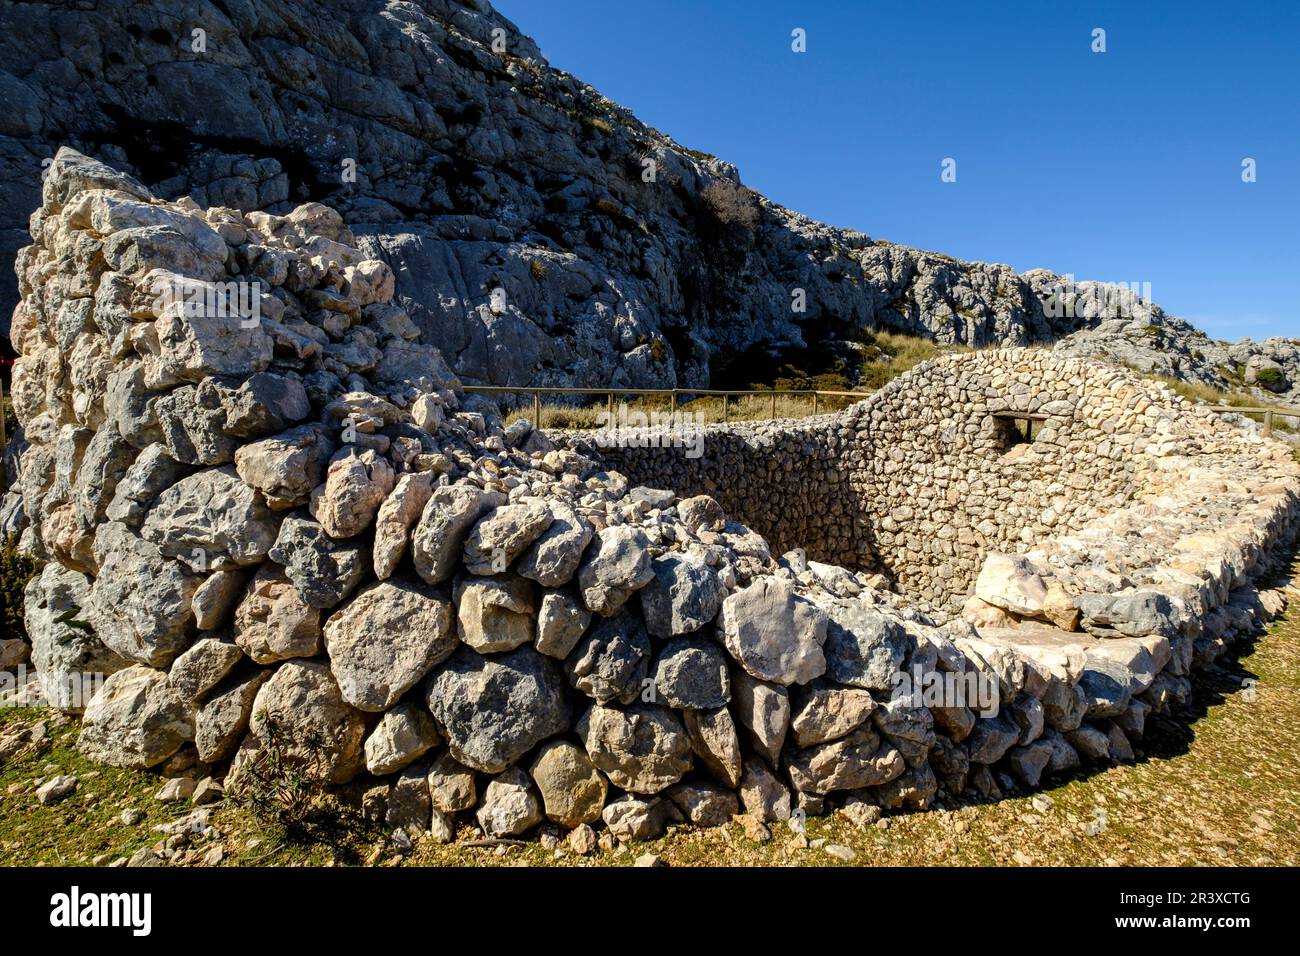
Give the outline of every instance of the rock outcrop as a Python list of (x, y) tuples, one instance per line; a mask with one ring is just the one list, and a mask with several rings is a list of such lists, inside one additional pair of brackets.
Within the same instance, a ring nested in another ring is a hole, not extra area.
[[(746, 351), (821, 346), (862, 329), (888, 328), (971, 345), (1046, 343), (1085, 330), (1062, 347), (1212, 384), (1245, 383), (1300, 397), (1300, 354), (1293, 340), (1222, 347), (1128, 290), (1067, 281), (1041, 270), (1019, 275), (1008, 266), (963, 262), (815, 222), (749, 191), (729, 163), (679, 145), (576, 78), (549, 66), (534, 43), (484, 1), (279, 0), (200, 5), (59, 2), (12, 2), (0, 40), (0, 89), (8, 106), (0, 125), (0, 260), (26, 243), (25, 223), (40, 199), (36, 183), (63, 144), (130, 170), (159, 196), (280, 215), (313, 200), (338, 208), (361, 258), (389, 265), (366, 280), (398, 305), (467, 382), (516, 385), (704, 386)], [(186, 392), (174, 399), (186, 408), (165, 440), (185, 445), (186, 427), (212, 411)], [(97, 225), (159, 226), (133, 205), (100, 212)], [(231, 367), (244, 372), (248, 348), (269, 359), (261, 336), (235, 336)], [(18, 294), (5, 276), (0, 314), (6, 320)], [(260, 267), (274, 276), (283, 258), (271, 254)], [(196, 451), (207, 459), (224, 457), (221, 446)], [(194, 256), (223, 251), (209, 243)]]

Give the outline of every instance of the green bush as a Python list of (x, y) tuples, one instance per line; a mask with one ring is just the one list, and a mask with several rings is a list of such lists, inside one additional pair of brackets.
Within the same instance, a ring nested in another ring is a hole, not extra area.
[(1283, 373), (1277, 368), (1266, 367), (1256, 371), (1255, 376), (1256, 383), (1267, 386), (1281, 384), (1284, 379)]
[(0, 549), (0, 635), (5, 637), (26, 636), (24, 624), (24, 593), (26, 585), (42, 568), (42, 563), (31, 556), (19, 551), (16, 539), (10, 538)]

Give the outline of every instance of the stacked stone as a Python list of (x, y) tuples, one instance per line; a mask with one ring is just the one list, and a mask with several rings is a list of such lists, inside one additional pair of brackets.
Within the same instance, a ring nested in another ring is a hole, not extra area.
[[(1244, 432), (1189, 404), (1160, 383), (1142, 381), (1123, 369), (1092, 364), (1039, 349), (1009, 349), (946, 357), (921, 365), (843, 413), (793, 422), (718, 424), (693, 429), (704, 453), (697, 459), (665, 447), (653, 428), (617, 437), (570, 434), (565, 442), (644, 483), (715, 495), (728, 511), (771, 540), (778, 551), (801, 546), (820, 560), (878, 571), (926, 608), (954, 611), (966, 597), (989, 551), (1020, 551), (1049, 538), (1079, 531), (1101, 516), (1120, 510), (1163, 472), (1181, 469), (1187, 462), (1264, 484), (1294, 475), (1294, 464), (1285, 448)], [(1017, 443), (1011, 436), (1013, 416), (1032, 423), (1032, 441)]]
[[(959, 618), (939, 623), (876, 576), (789, 554), (774, 558), (764, 537), (730, 519), (715, 498), (649, 488), (531, 428), (461, 409), (455, 378), (392, 303), (392, 276), (382, 264), (362, 259), (329, 209), (307, 205), (282, 218), (158, 202), (134, 181), (66, 150), (55, 159), (20, 267), (24, 299), (15, 316), (14, 400), (26, 443), (11, 512), (27, 518), (22, 545), (50, 562), (27, 590), (27, 619), (40, 683), (58, 706), (78, 710), (60, 691), (81, 674), (109, 675), (83, 712), (79, 748), (102, 763), (139, 768), (196, 763), (231, 786), (273, 745), (300, 756), (395, 827), (449, 841), (466, 822), (492, 837), (518, 836), (542, 824), (576, 830), (575, 847), (591, 847), (596, 826), (623, 840), (654, 838), (672, 824), (719, 825), (741, 811), (765, 823), (844, 804), (896, 809), (1037, 784), (1044, 772), (1129, 757), (1145, 712), (1170, 707), (1187, 661), (1186, 642), (1074, 635), (1056, 646), (1021, 627), (999, 640)], [(1204, 564), (1226, 547), (1242, 553), (1221, 585), (1236, 594), (1295, 512), (1295, 469), (1261, 488), (1262, 461), (1238, 460), (1259, 509), (1242, 506), (1194, 556)], [(155, 289), (259, 279), (258, 320), (162, 307)], [(833, 460), (810, 439), (821, 430), (859, 437), (882, 401), (809, 424), (789, 440), (818, 460), (817, 481), (832, 481)], [(980, 676), (992, 699), (923, 701), (897, 692), (900, 676)], [(1159, 443), (1171, 462), (1194, 438), (1171, 430)], [(895, 405), (912, 408), (906, 381), (888, 392)], [(1225, 455), (1224, 435), (1209, 427), (1205, 441)], [(925, 368), (909, 380), (930, 388)]]

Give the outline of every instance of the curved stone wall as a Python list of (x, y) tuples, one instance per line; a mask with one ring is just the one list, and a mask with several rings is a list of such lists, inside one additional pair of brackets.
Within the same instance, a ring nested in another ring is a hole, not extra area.
[[(1064, 358), (1046, 350), (1010, 349), (944, 357), (915, 369), (844, 412), (796, 422), (712, 425), (698, 429), (704, 453), (696, 459), (643, 434), (568, 435), (569, 442), (641, 482), (717, 497), (731, 513), (765, 535), (779, 552), (799, 546), (819, 560), (880, 571), (908, 595), (934, 606), (961, 604), (990, 551), (1022, 551), (1049, 537), (1077, 531), (1096, 518), (1121, 507), (1146, 487), (1157, 465), (1181, 438), (1202, 432), (1228, 444), (1245, 440), (1236, 429), (1191, 406), (1162, 384), (1139, 379), (1122, 369)], [(1028, 422), (1033, 440), (1018, 442), (1012, 431)]]
[[(532, 429), (461, 409), (456, 379), (393, 302), (392, 272), (360, 255), (334, 212), (311, 204), (282, 217), (158, 201), (135, 181), (64, 149), (53, 163), (19, 268), (23, 300), (13, 316), (19, 480), (2, 509), (26, 549), (49, 561), (25, 594), (31, 648), (3, 648), (6, 665), (37, 669), (25, 690), (81, 717), (80, 750), (103, 763), (216, 777), (238, 793), (274, 737), (282, 751), (406, 834), (516, 836), (545, 824), (587, 853), (600, 841), (648, 839), (676, 824), (717, 825), (744, 811), (753, 828), (841, 806), (858, 818), (1038, 785), (1044, 774), (1132, 758), (1147, 718), (1187, 697), (1190, 672), (1278, 609), (1278, 596), (1252, 584), (1294, 534), (1300, 471), (1281, 446), (1237, 430), (1119, 372), (1089, 369), (1031, 352), (994, 353), (924, 366), (850, 411), (801, 424), (716, 430), (690, 472), (662, 465), (667, 453), (628, 455), (627, 469), (669, 467), (643, 484)], [(769, 509), (775, 540), (851, 563), (877, 562), (921, 600), (889, 590), (880, 575), (783, 555), (711, 497), (658, 488), (688, 474), (750, 517)], [(1035, 445), (1007, 455), (988, 417), (1002, 404), (1048, 417)], [(963, 617), (927, 612), (948, 582), (976, 580)], [(255, 282), (256, 295), (232, 310), (231, 297)]]

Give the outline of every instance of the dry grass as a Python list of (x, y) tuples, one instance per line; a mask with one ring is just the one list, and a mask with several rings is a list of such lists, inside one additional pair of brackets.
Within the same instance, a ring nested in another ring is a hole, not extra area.
[[(730, 397), (724, 419), (723, 397), (719, 396), (701, 396), (689, 401), (679, 398), (677, 411), (692, 415), (694, 424), (709, 424), (727, 421), (749, 421), (804, 418), (813, 413), (813, 396), (776, 395), (776, 414), (772, 415), (772, 395), (746, 395)], [(578, 407), (572, 407), (544, 402), (541, 407), (541, 427), (553, 429), (593, 429), (601, 427), (607, 413), (606, 402), (602, 399), (595, 404)], [(671, 407), (668, 397), (658, 395), (616, 396), (616, 415), (619, 403), (625, 405), (629, 412), (668, 413)], [(851, 405), (856, 399), (824, 396), (818, 398), (818, 413), (837, 412)], [(524, 400), (523, 404), (511, 408), (506, 415), (507, 422), (533, 417), (533, 408), (530, 400)], [(870, 392), (863, 392), (862, 399), (868, 398)]]

